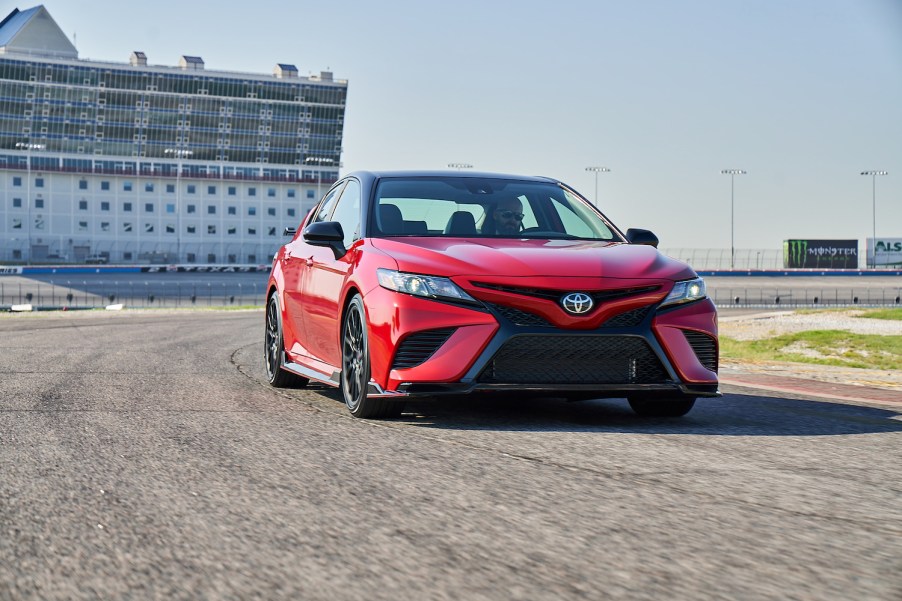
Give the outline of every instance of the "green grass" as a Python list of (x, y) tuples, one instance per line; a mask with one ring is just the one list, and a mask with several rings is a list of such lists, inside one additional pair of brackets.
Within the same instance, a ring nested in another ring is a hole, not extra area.
[[(742, 361), (777, 361), (887, 370), (902, 370), (902, 336), (865, 335), (835, 330), (812, 330), (752, 341), (740, 341), (723, 336), (720, 337), (720, 352), (723, 359)], [(789, 348), (793, 345), (818, 354), (815, 358)]]
[(891, 320), (902, 320), (902, 308), (889, 308), (887, 309), (876, 309), (866, 310), (860, 315), (858, 317), (874, 319)]

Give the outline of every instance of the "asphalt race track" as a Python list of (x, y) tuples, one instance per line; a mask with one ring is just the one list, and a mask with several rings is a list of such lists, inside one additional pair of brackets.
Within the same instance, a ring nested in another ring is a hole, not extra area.
[(700, 401), (686, 419), (650, 420), (634, 417), (623, 400), (570, 403), (552, 399), (524, 401), (514, 397), (415, 404), (399, 421), (369, 422), (352, 419), (331, 390), (317, 388), (277, 391), (262, 383), (263, 311), (50, 312), (0, 316), (0, 599), (812, 599), (902, 599), (902, 408), (759, 396), (729, 388), (722, 399)]

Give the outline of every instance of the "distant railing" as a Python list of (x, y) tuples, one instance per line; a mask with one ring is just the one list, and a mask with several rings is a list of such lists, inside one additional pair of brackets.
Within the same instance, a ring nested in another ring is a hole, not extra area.
[(110, 305), (122, 305), (133, 308), (251, 306), (264, 306), (265, 283), (219, 283), (137, 282), (104, 281), (85, 283), (74, 280), (43, 282), (29, 282), (24, 285), (20, 282), (4, 282), (0, 279), (0, 310), (8, 310), (13, 306), (30, 305), (36, 310), (105, 308)]

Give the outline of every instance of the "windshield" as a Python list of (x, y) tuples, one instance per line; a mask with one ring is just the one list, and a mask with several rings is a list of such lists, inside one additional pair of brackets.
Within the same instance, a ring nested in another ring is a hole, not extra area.
[(379, 237), (410, 236), (475, 237), (566, 239), (617, 241), (623, 240), (602, 216), (583, 199), (571, 191), (555, 183), (472, 177), (448, 177), (385, 178), (379, 183), (370, 219), (372, 235)]

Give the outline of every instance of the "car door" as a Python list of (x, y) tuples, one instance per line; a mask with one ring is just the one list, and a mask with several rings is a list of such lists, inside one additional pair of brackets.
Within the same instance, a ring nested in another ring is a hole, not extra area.
[(332, 248), (309, 246), (306, 277), (302, 285), (306, 307), (305, 326), (314, 358), (336, 368), (340, 367), (341, 357), (340, 343), (341, 295), (347, 276), (356, 257), (361, 231), (361, 185), (356, 179), (349, 179), (341, 194), (329, 219), (340, 223), (344, 234), (343, 246), (347, 251), (343, 256), (336, 258)]
[(303, 228), (313, 222), (327, 220), (332, 212), (343, 188), (344, 181), (330, 189), (305, 222), (301, 224), (301, 230), (285, 248), (282, 267), (284, 282), (284, 298), (286, 318), (283, 325), (286, 349), (293, 355), (311, 356), (309, 337), (306, 331), (305, 318), (308, 302), (304, 296), (303, 286), (309, 270), (309, 261), (314, 248), (303, 240)]

